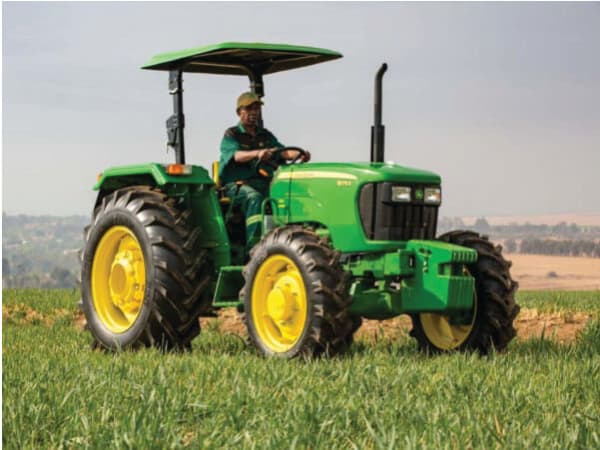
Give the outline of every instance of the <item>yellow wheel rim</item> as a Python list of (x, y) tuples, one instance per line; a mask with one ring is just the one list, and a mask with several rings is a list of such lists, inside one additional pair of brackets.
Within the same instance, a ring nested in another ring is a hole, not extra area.
[(254, 279), (251, 297), (251, 314), (255, 330), (262, 343), (274, 353), (282, 353), (291, 349), (300, 339), (304, 330), (307, 320), (308, 305), (306, 291), (302, 276), (298, 268), (291, 259), (283, 255), (273, 255), (266, 259), (258, 270)]
[(478, 301), (476, 293), (474, 294), (472, 317), (469, 324), (452, 324), (449, 316), (433, 313), (422, 313), (419, 315), (421, 324), (424, 332), (427, 337), (432, 344), (439, 349), (445, 351), (455, 350), (465, 343), (472, 331), (474, 326), (477, 310), (477, 305)]
[(142, 308), (146, 281), (144, 256), (140, 244), (131, 230), (123, 226), (114, 226), (103, 235), (96, 249), (92, 265), (91, 278), (91, 289), (94, 306), (99, 318), (106, 328), (115, 333), (122, 333), (129, 329), (135, 322)]

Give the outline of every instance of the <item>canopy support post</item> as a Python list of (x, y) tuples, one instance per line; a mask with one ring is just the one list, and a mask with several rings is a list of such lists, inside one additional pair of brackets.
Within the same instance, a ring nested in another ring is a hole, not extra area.
[(183, 112), (183, 99), (182, 70), (171, 70), (169, 73), (169, 94), (173, 96), (173, 109), (174, 113), (166, 120), (167, 132), (167, 146), (173, 148), (175, 153), (175, 159), (177, 164), (185, 164), (184, 137), (184, 132), (185, 120)]
[[(252, 69), (248, 68), (248, 75), (250, 83), (250, 88), (251, 92), (255, 93), (261, 100), (264, 96), (264, 88), (262, 72), (258, 71), (250, 70)], [(264, 126), (262, 114), (259, 118), (259, 127), (263, 128)]]

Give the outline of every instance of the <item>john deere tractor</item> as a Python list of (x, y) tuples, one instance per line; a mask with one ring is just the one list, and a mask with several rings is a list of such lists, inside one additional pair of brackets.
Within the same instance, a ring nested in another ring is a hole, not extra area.
[[(262, 206), (262, 238), (246, 256), (244, 226), (233, 200), (224, 196), (215, 168), (212, 178), (207, 169), (185, 162), (182, 73), (200, 73), (248, 76), (251, 91), (263, 98), (263, 76), (336, 59), (342, 54), (321, 48), (254, 43), (226, 43), (154, 56), (142, 69), (168, 71), (174, 112), (167, 120), (168, 145), (174, 150), (175, 163), (152, 163), (105, 169), (94, 187), (98, 192), (90, 224), (84, 231), (85, 246), (82, 253), (82, 305), (95, 345), (112, 350), (153, 346), (163, 349), (188, 349), (200, 331), (199, 316), (214, 315), (219, 308), (234, 307), (243, 313), (250, 340), (263, 355), (283, 357), (334, 355), (348, 348), (363, 318), (383, 320), (407, 313), (414, 324), (411, 333), (421, 350), (428, 352), (477, 351), (483, 354), (504, 349), (516, 333), (512, 323), (519, 309), (514, 300), (516, 286), (500, 248), (472, 231), (456, 231), (435, 237), (442, 192), (439, 175), (384, 162), (384, 128), (381, 122), (381, 83), (387, 65), (382, 65), (375, 77), (375, 122), (371, 129), (371, 161), (364, 163), (315, 163), (282, 165), (275, 170), (255, 165), (257, 175), (270, 177), (270, 194)], [(317, 149), (316, 154), (327, 155), (327, 149)]]

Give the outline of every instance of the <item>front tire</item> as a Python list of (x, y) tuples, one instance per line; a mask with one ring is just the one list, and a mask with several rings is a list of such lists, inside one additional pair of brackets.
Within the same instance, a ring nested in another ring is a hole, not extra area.
[(143, 185), (120, 189), (106, 196), (95, 210), (91, 225), (84, 232), (85, 245), (82, 256), (82, 308), (96, 345), (111, 350), (152, 346), (164, 349), (189, 349), (191, 340), (200, 333), (199, 316), (208, 307), (205, 293), (210, 279), (205, 251), (198, 249), (199, 230), (191, 227), (186, 220), (189, 212), (178, 208), (174, 200), (158, 190)]
[(339, 263), (338, 254), (312, 231), (298, 226), (290, 226), (274, 229), (252, 250), (250, 260), (244, 270), (245, 284), (241, 294), (244, 300), (245, 318), (250, 339), (260, 352), (267, 356), (290, 358), (299, 356), (310, 357), (321, 355), (332, 356), (344, 350), (350, 344), (355, 325), (348, 311), (350, 303), (343, 271)]
[(478, 258), (476, 262), (466, 266), (466, 270), (475, 278), (474, 310), (460, 321), (441, 314), (431, 313), (423, 313), (412, 315), (413, 328), (410, 333), (417, 341), (419, 349), (426, 352), (475, 351), (485, 355), (493, 350), (502, 351), (516, 335), (513, 322), (520, 309), (514, 299), (518, 284), (510, 277), (510, 263), (503, 258), (500, 247), (496, 247), (485, 237), (470, 231), (453, 231), (440, 236), (439, 240), (477, 250)]

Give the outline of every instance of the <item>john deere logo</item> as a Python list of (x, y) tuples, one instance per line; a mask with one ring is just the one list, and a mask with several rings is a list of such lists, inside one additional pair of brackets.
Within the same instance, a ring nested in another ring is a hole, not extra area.
[(423, 198), (423, 190), (418, 189), (418, 190), (415, 191), (415, 198), (418, 200), (422, 200)]

